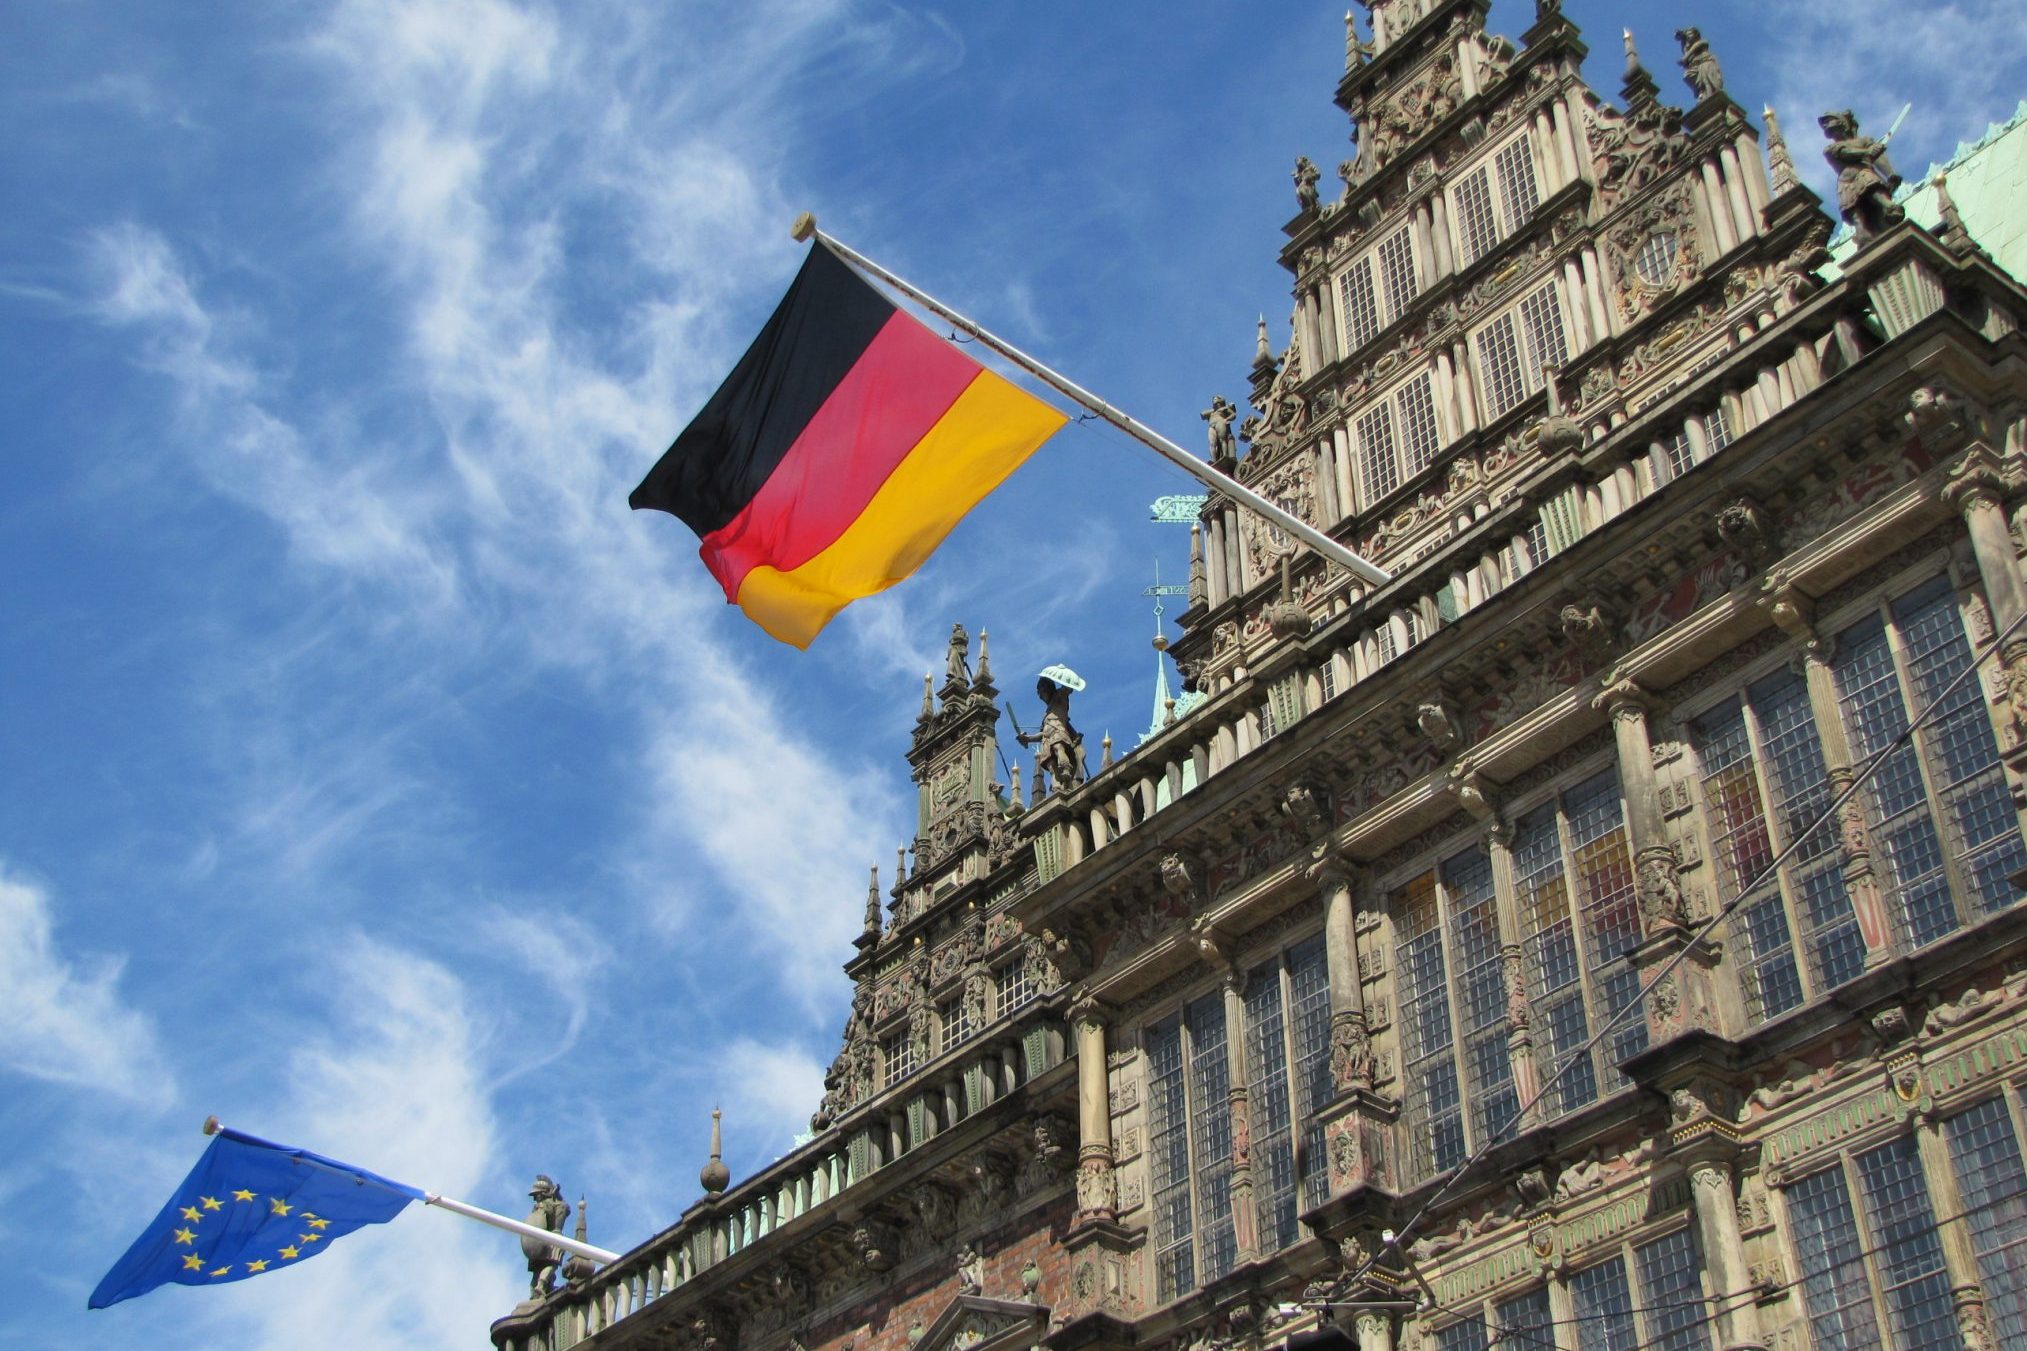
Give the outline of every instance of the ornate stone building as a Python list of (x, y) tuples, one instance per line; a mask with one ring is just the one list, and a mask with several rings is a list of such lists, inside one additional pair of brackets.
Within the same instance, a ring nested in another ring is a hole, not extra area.
[(1826, 117), (1857, 246), (1825, 280), (1834, 224), (1771, 127), (1763, 144), (1695, 30), (1680, 34), (1687, 98), (1672, 104), (1631, 47), (1616, 103), (1581, 82), (1581, 37), (1548, 0), (1518, 44), (1483, 30), (1488, 0), (1372, 0), (1336, 93), (1359, 142), (1332, 203), (1305, 159), (1281, 256), (1296, 283), (1291, 343), (1276, 356), (1262, 334), (1245, 417), (1213, 450), (1240, 477), (1394, 573), (1369, 588), (1213, 497), (1194, 533), (1190, 599), (1173, 652), (1198, 702), (1122, 758), (994, 783), (1000, 712), (987, 652), (958, 633), (907, 752), (922, 802), (912, 864), (867, 898), (852, 1013), (808, 1144), (732, 1188), (722, 1178), (665, 1232), (494, 1326), (510, 1351), (665, 1347), (685, 1351), (1263, 1351), (1309, 1333), (1372, 1347), (1902, 1348), (2027, 1346), (2027, 907), (2020, 906), (2027, 768), (2027, 635), (2020, 510), (2027, 497), (2027, 298), (1950, 207), (1934, 230), (1899, 217), (1876, 143)]

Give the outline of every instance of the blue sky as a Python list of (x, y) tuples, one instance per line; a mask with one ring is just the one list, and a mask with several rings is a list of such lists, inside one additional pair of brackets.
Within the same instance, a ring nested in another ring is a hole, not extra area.
[[(813, 1107), (840, 1028), (866, 877), (913, 829), (902, 748), (952, 620), (992, 631), (995, 672), (1032, 723), (1026, 673), (1062, 660), (1091, 680), (1076, 721), (1130, 745), (1149, 717), (1152, 562), (1180, 581), (1186, 535), (1146, 521), (1146, 502), (1190, 483), (1113, 432), (1072, 426), (971, 518), (914, 581), (849, 611), (804, 655), (776, 645), (721, 603), (679, 522), (626, 510), (624, 496), (743, 349), (800, 260), (786, 228), (807, 207), (831, 230), (1193, 448), (1212, 393), (1242, 398), (1258, 313), (1285, 343), (1288, 287), (1273, 259), (1294, 206), (1289, 164), (1343, 158), (1341, 7), (1322, 4), (906, 4), (875, 0), (327, 0), (290, 6), (21, 0), (0, 58), (0, 103), (17, 133), (0, 146), (0, 415), (0, 1143), (0, 1262), (17, 1275), (0, 1340), (49, 1346), (476, 1346), (523, 1282), (514, 1241), (440, 1214), (413, 1213), (296, 1271), (207, 1293), (173, 1289), (87, 1317), (84, 1296), (196, 1157), (205, 1114), (515, 1214), (537, 1169), (592, 1199), (592, 1237), (628, 1248), (695, 1200), (712, 1105), (722, 1104), (735, 1177), (780, 1154)], [(1592, 79), (1616, 92), (1623, 22), (1676, 102), (1673, 28), (1700, 24), (1744, 104), (1776, 103), (1804, 172), (1823, 185), (1815, 113), (1852, 104), (1875, 131), (1912, 100), (1897, 156), (1916, 171), (2027, 94), (2027, 13), (2013, 0), (1567, 3), (1593, 45)], [(1492, 24), (1518, 35), (1532, 6), (1500, 0)]]

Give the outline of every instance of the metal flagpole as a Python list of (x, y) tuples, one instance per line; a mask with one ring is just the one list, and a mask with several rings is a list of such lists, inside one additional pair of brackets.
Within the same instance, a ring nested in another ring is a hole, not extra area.
[[(534, 1238), (546, 1244), (603, 1264), (619, 1261), (621, 1255), (563, 1235), (425, 1190), (422, 1198), (426, 1204), (526, 1237)], [(216, 1134), (222, 1128), (217, 1116), (211, 1116), (204, 1122), (203, 1133), (208, 1136)], [(347, 1173), (361, 1183), (374, 1183), (372, 1178)]]
[(1136, 439), (1210, 487), (1292, 534), (1331, 561), (1339, 564), (1370, 585), (1379, 586), (1392, 580), (1392, 574), (1356, 554), (1308, 524), (1111, 405), (1107, 403), (866, 257), (817, 229), (813, 214), (805, 212), (796, 219), (791, 233), (799, 243), (814, 238), (849, 263), (898, 290), (1100, 418)]

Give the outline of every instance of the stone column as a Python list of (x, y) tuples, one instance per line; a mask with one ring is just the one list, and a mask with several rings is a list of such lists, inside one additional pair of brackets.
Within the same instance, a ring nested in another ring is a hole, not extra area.
[(1078, 1111), (1080, 1141), (1077, 1186), (1077, 1223), (1115, 1218), (1117, 1208), (1113, 1148), (1110, 1124), (1110, 1096), (1106, 1039), (1107, 1018), (1103, 1006), (1087, 995), (1072, 1006), (1071, 1015), (1078, 1066)]
[[(1944, 499), (1963, 516), (1991, 612), (1994, 634), (2003, 633), (2027, 611), (2027, 591), (2009, 527), (2005, 502), (2007, 485), (1998, 460), (1988, 448), (1977, 443), (1952, 470), (1943, 492)], [(2002, 741), (2017, 760), (2027, 753), (2027, 675), (2027, 629), (2005, 640), (2000, 655), (2004, 673), (2005, 700), (1999, 720)]]
[(1245, 1034), (1246, 1021), (1243, 999), (1245, 977), (1242, 971), (1227, 961), (1222, 972), (1225, 1015), (1232, 1172), (1229, 1193), (1233, 1216), (1236, 1262), (1245, 1263), (1261, 1256), (1251, 1159), (1251, 1122)]
[(1969, 1351), (1997, 1351), (1998, 1344), (1992, 1333), (1975, 1251), (1956, 1178), (1936, 1116), (1931, 1106), (1914, 1117), (1914, 1134), (1932, 1207), (1938, 1221), (1938, 1231), (1963, 1346)]
[[(1633, 859), (1642, 941), (1633, 955), (1643, 986), (1651, 973), (1692, 943), (1690, 923), (1678, 877), (1678, 858), (1668, 838), (1655, 775), (1647, 715), (1652, 700), (1632, 681), (1620, 680), (1607, 685), (1593, 704), (1609, 711), (1614, 732), (1621, 785)], [(1707, 971), (1713, 955), (1705, 943), (1702, 950), (1654, 987), (1646, 1001), (1645, 1013), (1650, 1044), (1659, 1044), (1692, 1027), (1709, 1027), (1713, 1007)]]
[(1360, 1351), (1394, 1351), (1395, 1342), (1393, 1317), (1386, 1312), (1369, 1310), (1360, 1312), (1355, 1319), (1356, 1343)]
[[(1853, 753), (1844, 728), (1831, 660), (1834, 646), (1813, 627), (1813, 610), (1808, 600), (1783, 583), (1775, 582), (1759, 603), (1778, 627), (1801, 643), (1804, 680), (1825, 763), (1827, 781), (1833, 800), (1839, 799), (1855, 780)], [(1870, 848), (1869, 831), (1861, 801), (1855, 795), (1838, 809), (1837, 819), (1843, 862), (1843, 878), (1865, 946), (1865, 965), (1870, 968), (1890, 959), (1894, 944)]]
[(1517, 1103), (1527, 1105), (1515, 1132), (1528, 1130), (1540, 1122), (1540, 1107), (1534, 1101), (1542, 1086), (1534, 1052), (1531, 999), (1525, 978), (1523, 932), (1519, 915), (1517, 885), (1511, 846), (1512, 832), (1504, 823), (1495, 823), (1488, 837), (1494, 882), (1495, 912), (1501, 946), (1501, 966), (1507, 1013), (1509, 1062)]
[(1727, 1158), (1705, 1157), (1686, 1162), (1699, 1238), (1711, 1282), (1723, 1301), (1716, 1325), (1724, 1351), (1764, 1348), (1756, 1301), (1741, 1296), (1752, 1287), (1738, 1219), (1733, 1165)]
[(1362, 869), (1334, 853), (1325, 852), (1312, 865), (1307, 876), (1319, 885), (1325, 905), (1325, 932), (1331, 1015), (1330, 1066), (1334, 1098), (1317, 1113), (1323, 1127), (1332, 1197), (1342, 1196), (1369, 1185), (1385, 1185), (1391, 1178), (1390, 1140), (1399, 1109), (1398, 1100), (1381, 1096), (1374, 1088), (1375, 1065), (1368, 1011), (1364, 1001), (1356, 933), (1357, 913), (1368, 879)]

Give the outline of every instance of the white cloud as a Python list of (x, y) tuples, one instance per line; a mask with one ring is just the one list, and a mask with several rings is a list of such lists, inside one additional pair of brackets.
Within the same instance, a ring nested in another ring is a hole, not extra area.
[[(330, 1024), (291, 1055), (281, 1096), (248, 1109), (261, 1111), (257, 1132), (306, 1147), (404, 1182), (495, 1209), (513, 1208), (505, 1199), (476, 1193), (494, 1164), (495, 1128), (484, 1081), (486, 1052), (480, 1019), (463, 984), (444, 968), (407, 951), (355, 937), (329, 963)], [(347, 1237), (305, 1267), (236, 1286), (232, 1301), (208, 1304), (217, 1344), (306, 1351), (360, 1346), (444, 1346), (464, 1344), (518, 1300), (521, 1257), (514, 1236), (418, 1204), (389, 1224)]]
[(1782, 62), (1773, 100), (1800, 174), (1834, 207), (1834, 177), (1819, 153), (1822, 141), (1815, 119), (1832, 109), (1854, 108), (1867, 134), (1883, 135), (1904, 105), (1913, 105), (1893, 144), (1896, 168), (1911, 180), (1923, 174), (1929, 160), (1947, 158), (1959, 141), (1981, 136), (1988, 122), (2010, 116), (2021, 95), (2022, 52), (2027, 52), (2027, 8), (2014, 0), (1955, 0), (1911, 8), (1898, 0), (1795, 0), (1778, 8), (1784, 46), (1809, 58)]
[(150, 1105), (164, 1105), (175, 1096), (175, 1087), (162, 1056), (153, 1020), (128, 1005), (119, 988), (124, 962), (114, 957), (72, 957), (57, 946), (48, 895), (39, 886), (0, 869), (0, 1068), (48, 1083), (93, 1090)]
[(769, 1160), (786, 1153), (794, 1136), (808, 1130), (808, 1119), (821, 1102), (823, 1076), (827, 1066), (800, 1046), (765, 1043), (743, 1036), (727, 1046), (727, 1062), (741, 1067), (741, 1072), (730, 1080), (730, 1095), (722, 1105), (728, 1153), (736, 1151), (751, 1157), (754, 1151)]

